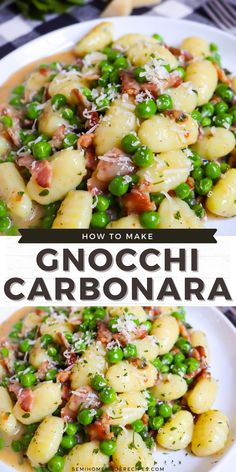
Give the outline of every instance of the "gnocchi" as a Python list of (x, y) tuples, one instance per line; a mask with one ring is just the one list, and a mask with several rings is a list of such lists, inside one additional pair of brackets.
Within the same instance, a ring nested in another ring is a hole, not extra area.
[(208, 410), (199, 416), (195, 425), (193, 435), (191, 447), (192, 452), (197, 456), (208, 456), (216, 453), (222, 450), (226, 443), (228, 437), (229, 431), (228, 421), (225, 415), (219, 411), (215, 410)]
[(62, 418), (51, 416), (46, 416), (40, 424), (31, 440), (27, 450), (27, 455), (31, 463), (35, 466), (35, 465), (44, 464), (50, 461), (56, 453), (58, 449), (63, 436), (64, 422)]
[(193, 417), (190, 412), (182, 410), (174, 414), (168, 422), (162, 427), (159, 429), (156, 439), (158, 444), (166, 449), (173, 450), (178, 450), (186, 448), (192, 440), (193, 435), (194, 427)]

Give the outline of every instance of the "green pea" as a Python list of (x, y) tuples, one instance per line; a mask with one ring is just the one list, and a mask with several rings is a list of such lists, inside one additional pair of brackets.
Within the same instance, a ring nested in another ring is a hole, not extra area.
[(164, 199), (165, 197), (165, 195), (161, 193), (151, 193), (150, 196), (151, 201), (155, 201), (153, 202), (157, 205), (155, 206), (159, 206)]
[(108, 456), (111, 456), (115, 451), (117, 446), (115, 441), (113, 440), (104, 440), (100, 442), (100, 446), (99, 446), (102, 453)]
[(186, 354), (190, 352), (191, 348), (191, 344), (184, 338), (183, 337), (179, 337), (176, 343), (176, 345), (182, 352), (182, 353)]
[(192, 155), (189, 156), (189, 157), (192, 162), (194, 168), (199, 167), (202, 165), (202, 161), (200, 155), (193, 151), (192, 150)]
[(210, 51), (213, 52), (217, 52), (218, 51), (218, 47), (216, 43), (210, 43)]
[(113, 84), (119, 84), (120, 80), (119, 72), (116, 70), (114, 70), (110, 75), (110, 83)]
[(52, 346), (49, 346), (47, 350), (48, 355), (53, 358), (57, 356), (58, 353), (56, 348)]
[(119, 197), (127, 193), (129, 187), (129, 183), (127, 183), (126, 179), (122, 176), (116, 176), (110, 183), (108, 188), (111, 194), (112, 194)]
[(176, 70), (178, 73), (181, 79), (184, 80), (186, 73), (185, 69), (183, 67), (179, 66), (176, 68)]
[(34, 373), (29, 373), (31, 372), (20, 375), (20, 382), (22, 386), (26, 388), (29, 387), (33, 386), (36, 383), (37, 379)]
[(45, 159), (51, 155), (52, 149), (51, 145), (47, 142), (43, 141), (39, 141), (33, 145), (32, 152), (33, 150), (33, 156), (38, 159)]
[(233, 119), (232, 115), (225, 113), (221, 113), (217, 115), (216, 114), (214, 122), (217, 127), (223, 127), (228, 128), (232, 125)]
[(86, 349), (86, 343), (84, 342), (80, 339), (81, 340), (75, 341), (74, 345), (74, 349), (77, 353), (84, 352)]
[(142, 67), (136, 67), (134, 70), (134, 76), (137, 81), (137, 82), (141, 83), (145, 83), (147, 81), (146, 77), (146, 73), (144, 68)]
[(170, 353), (167, 353), (163, 355), (161, 359), (162, 364), (166, 365), (170, 365), (173, 361), (174, 356)]
[(142, 431), (144, 427), (144, 422), (143, 424), (142, 420), (137, 420), (132, 423), (132, 427), (134, 432), (138, 433)]
[(117, 324), (118, 318), (116, 318), (118, 317), (114, 318), (110, 320), (109, 319), (108, 326), (109, 330), (113, 333), (117, 333), (118, 332), (117, 328)]
[(209, 162), (205, 167), (205, 172), (206, 176), (213, 180), (219, 178), (221, 174), (221, 170), (220, 165), (216, 162)]
[(161, 361), (158, 357), (152, 361), (152, 363), (157, 370), (161, 370), (160, 369), (162, 365)]
[(186, 360), (187, 369), (187, 373), (191, 374), (192, 373), (199, 369), (200, 365), (200, 364), (197, 359), (191, 357)]
[(202, 167), (198, 167), (194, 169), (191, 173), (191, 176), (195, 179), (193, 180), (197, 180), (197, 181), (202, 179), (204, 175), (203, 169)]
[(159, 411), (159, 415), (164, 418), (169, 418), (172, 414), (172, 410), (171, 406), (166, 403), (164, 403), (160, 405), (158, 409)]
[(15, 96), (17, 97), (14, 97), (9, 101), (10, 105), (15, 106), (13, 107), (20, 108), (22, 105), (22, 101), (21, 97)]
[(154, 439), (150, 436), (144, 439), (145, 444), (148, 449), (153, 449), (155, 444), (155, 443)]
[(9, 354), (9, 351), (6, 347), (2, 347), (0, 350), (0, 354), (1, 354), (3, 358), (7, 358)]
[(215, 109), (214, 105), (213, 104), (209, 102), (209, 103), (204, 104), (201, 109), (202, 118), (203, 117), (209, 117), (213, 116)]
[(146, 425), (140, 433), (139, 433), (143, 440), (144, 440), (149, 437), (149, 433), (148, 428)]
[(150, 406), (147, 411), (149, 417), (152, 418), (156, 416), (157, 414), (157, 409), (156, 404), (151, 406)]
[(22, 96), (24, 93), (25, 89), (24, 85), (19, 85), (15, 87), (12, 91), (13, 94)]
[(224, 173), (228, 170), (229, 170), (230, 167), (229, 164), (228, 164), (225, 162), (221, 162), (220, 166), (222, 174), (223, 173)]
[(11, 443), (11, 447), (13, 451), (17, 453), (21, 451), (22, 449), (22, 444), (20, 440), (13, 440)]
[(120, 426), (116, 425), (111, 425), (110, 427), (110, 431), (113, 432), (116, 437), (122, 432), (122, 428)]
[(106, 357), (106, 358), (109, 363), (114, 363), (112, 364), (118, 363), (122, 360), (124, 356), (123, 351), (120, 347), (114, 347), (107, 352)]
[(154, 159), (154, 155), (152, 151), (147, 146), (143, 145), (138, 148), (133, 157), (133, 162), (139, 167), (148, 167), (153, 163)]
[(54, 95), (51, 100), (53, 106), (57, 109), (61, 108), (62, 107), (66, 104), (66, 96), (63, 94), (59, 93)]
[(213, 181), (209, 178), (207, 177), (202, 179), (198, 182), (196, 182), (195, 189), (198, 194), (203, 195), (207, 195), (211, 189), (213, 185)]
[(200, 122), (201, 122), (202, 116), (199, 110), (197, 109), (195, 109), (191, 114), (192, 118), (197, 121)]
[(176, 196), (181, 199), (184, 199), (189, 197), (191, 190), (188, 184), (186, 183), (182, 183), (178, 185), (175, 190)]
[(106, 227), (110, 220), (109, 216), (106, 212), (102, 211), (98, 211), (98, 212), (93, 213), (90, 224), (92, 228), (102, 228)]
[(219, 102), (215, 105), (215, 112), (216, 116), (218, 114), (226, 113), (228, 111), (229, 107), (227, 103), (223, 101)]
[(7, 216), (7, 208), (6, 203), (2, 200), (0, 200), (0, 218)]
[(12, 223), (11, 222), (10, 218), (7, 216), (3, 217), (1, 217), (0, 220), (0, 232), (4, 233), (8, 231), (10, 228)]
[(124, 358), (133, 358), (137, 357), (137, 350), (136, 345), (128, 343), (124, 348), (123, 350)]
[(61, 447), (64, 449), (70, 450), (71, 449), (76, 445), (76, 438), (74, 436), (70, 436), (66, 435), (64, 436), (63, 437), (61, 443)]
[(132, 133), (128, 133), (130, 134), (125, 135), (122, 140), (121, 143), (122, 144), (122, 148), (125, 152), (133, 154), (133, 153), (137, 151), (141, 144), (139, 139), (136, 134)]
[(95, 374), (95, 375), (92, 379), (91, 383), (92, 387), (95, 390), (99, 392), (105, 387), (107, 386), (106, 380), (105, 379), (102, 375), (98, 374)]
[(47, 468), (48, 468), (50, 472), (62, 472), (62, 471), (64, 467), (64, 459), (63, 457), (59, 455), (55, 455), (47, 464)]
[(164, 39), (163, 38), (160, 34), (156, 33), (152, 35), (152, 38), (156, 39), (158, 42), (164, 42)]
[(94, 313), (94, 317), (97, 319), (104, 319), (106, 316), (106, 309), (102, 307), (97, 307)]
[(74, 114), (73, 110), (70, 108), (64, 108), (62, 112), (62, 117), (67, 120), (69, 121), (73, 118)]
[(146, 329), (149, 334), (152, 328), (152, 323), (148, 320), (146, 320), (146, 321), (142, 323), (142, 327)]
[(123, 56), (122, 56), (118, 58), (117, 58), (115, 62), (114, 63), (114, 68), (118, 70), (125, 69), (127, 69), (129, 66), (128, 60)]
[(93, 420), (95, 415), (94, 410), (88, 409), (84, 409), (78, 413), (78, 419), (79, 423), (80, 423), (85, 426), (91, 424)]
[(19, 348), (21, 352), (25, 353), (29, 351), (31, 349), (29, 340), (25, 339), (25, 340), (21, 342)]
[(63, 146), (64, 148), (73, 147), (75, 144), (78, 138), (76, 134), (74, 133), (68, 133), (65, 137), (63, 141)]
[(111, 387), (108, 386), (103, 388), (99, 395), (99, 397), (102, 403), (107, 404), (113, 403), (116, 399), (117, 396), (115, 390)]
[(109, 73), (103, 73), (103, 74), (98, 80), (98, 85), (101, 87), (106, 87), (108, 85), (110, 77)]
[(169, 372), (169, 366), (167, 365), (162, 365), (160, 369), (160, 372), (164, 374)]
[(185, 360), (185, 355), (181, 352), (177, 353), (174, 356), (173, 362), (177, 365), (183, 363)]
[(29, 444), (30, 443), (33, 436), (33, 433), (25, 433), (22, 437), (21, 441), (22, 443), (22, 449), (27, 449)]
[(158, 213), (154, 211), (144, 211), (139, 217), (140, 222), (142, 226), (143, 227), (149, 229), (155, 229), (159, 226), (160, 222), (160, 218), (159, 213)]
[(171, 313), (171, 316), (175, 317), (175, 318), (180, 320), (184, 322), (186, 318), (186, 314), (184, 309), (180, 309), (179, 311), (175, 311)]
[(110, 62), (115, 62), (115, 60), (119, 58), (120, 56), (121, 58), (121, 54), (120, 52), (108, 47), (106, 47), (101, 51), (105, 54), (106, 54), (109, 61)]
[(2, 116), (0, 120), (3, 125), (7, 128), (8, 128), (12, 127), (13, 123), (13, 119), (8, 115), (3, 115), (5, 116)]
[(56, 369), (50, 369), (46, 372), (45, 376), (45, 380), (50, 381), (55, 379), (58, 372)]
[(204, 117), (201, 121), (202, 128), (203, 127), (207, 127), (211, 125), (211, 119), (208, 117)]
[(156, 398), (153, 393), (149, 392), (151, 391), (146, 390), (145, 393), (145, 398), (146, 398), (148, 403), (148, 407), (155, 405), (156, 405)]
[(227, 101), (232, 101), (233, 97), (234, 97), (234, 93), (232, 89), (230, 89), (228, 85), (224, 84), (219, 84), (216, 89), (216, 94), (221, 97), (224, 101), (229, 102)]
[(26, 106), (26, 115), (29, 119), (34, 120), (36, 120), (39, 116), (41, 112), (41, 107), (39, 102), (35, 101), (32, 102)]
[(155, 114), (157, 110), (157, 106), (154, 100), (153, 99), (149, 99), (142, 102), (137, 105), (135, 110), (138, 117), (142, 119), (147, 119), (149, 118)]
[(96, 106), (101, 110), (105, 108), (108, 108), (110, 104), (110, 101), (108, 97), (100, 98), (99, 96), (95, 101)]
[[(151, 428), (151, 429), (156, 430), (158, 430), (164, 423), (164, 416), (162, 415), (160, 416), (156, 416), (153, 418), (149, 420), (149, 424)], [(159, 410), (160, 412), (160, 407)]]
[(164, 111), (169, 109), (173, 109), (173, 101), (171, 97), (167, 94), (163, 94), (159, 96), (156, 102), (158, 111)]
[(110, 205), (109, 199), (101, 195), (100, 194), (97, 198), (97, 201), (96, 208), (99, 212), (100, 211), (104, 212), (105, 211), (109, 208), (109, 203)]
[(177, 364), (176, 364), (171, 367), (171, 371), (172, 373), (177, 375), (182, 376), (186, 373), (187, 369), (186, 365), (184, 364), (179, 363)]
[(92, 94), (91, 90), (87, 87), (83, 87), (82, 90), (83, 95), (90, 101), (92, 101)]
[(109, 75), (112, 71), (113, 73), (113, 66), (111, 64), (107, 63), (108, 64), (104, 64), (101, 68), (102, 75), (103, 74), (107, 74)]
[(203, 204), (196, 204), (192, 206), (192, 209), (199, 218), (203, 218), (205, 215), (205, 211), (202, 205)]

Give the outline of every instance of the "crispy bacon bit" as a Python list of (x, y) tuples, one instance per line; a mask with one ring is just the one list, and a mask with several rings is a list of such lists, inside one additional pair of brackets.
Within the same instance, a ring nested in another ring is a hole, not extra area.
[(66, 128), (65, 124), (63, 124), (59, 126), (54, 134), (50, 143), (54, 148), (59, 149), (62, 147), (62, 143), (65, 137), (66, 133)]
[(56, 335), (58, 342), (66, 348), (68, 349), (70, 346), (70, 344), (63, 333), (61, 332), (57, 332)]
[(91, 102), (88, 101), (88, 100), (79, 89), (72, 89), (71, 93), (71, 97), (72, 97), (77, 106), (77, 111), (80, 118), (84, 120), (84, 116), (83, 113), (85, 109), (90, 109), (91, 107)]
[(111, 439), (114, 437), (114, 433), (110, 432), (110, 428), (109, 417), (108, 415), (104, 415), (104, 416), (97, 420), (92, 424), (88, 426), (87, 430), (89, 438), (92, 441), (101, 441), (105, 439)]
[(41, 160), (43, 161), (34, 161), (32, 165), (32, 175), (35, 179), (36, 183), (40, 186), (44, 188), (47, 188), (51, 186), (52, 182), (52, 176), (53, 176), (51, 163), (50, 162), (46, 160)]
[(139, 187), (134, 187), (131, 191), (131, 192), (126, 194), (122, 199), (123, 204), (124, 206), (124, 210), (127, 215), (134, 213), (138, 213), (139, 214), (144, 212), (145, 211), (150, 211), (155, 210), (155, 203), (150, 200), (150, 196), (148, 191), (143, 190)]
[(69, 385), (65, 384), (62, 387), (61, 394), (61, 398), (66, 401), (68, 401), (70, 397), (70, 389)]
[(96, 339), (106, 345), (107, 344), (112, 341), (113, 335), (106, 325), (106, 324), (99, 320), (97, 322), (97, 337)]
[(71, 372), (69, 371), (60, 371), (57, 375), (57, 381), (62, 382), (62, 383), (67, 382), (70, 378), (70, 376)]
[(21, 389), (18, 394), (18, 401), (20, 406), (25, 412), (29, 412), (32, 411), (33, 403), (33, 393), (31, 389), (29, 388), (23, 388), (25, 389)]
[(148, 424), (149, 418), (147, 414), (145, 413), (142, 417), (141, 419), (145, 426), (149, 425)]
[(195, 182), (193, 178), (194, 177), (189, 176), (186, 181), (186, 182), (189, 186), (191, 190), (193, 190), (195, 186)]
[(192, 54), (189, 52), (183, 49), (178, 48), (174, 47), (168, 47), (169, 51), (175, 56), (179, 58), (180, 62), (184, 65), (188, 62), (192, 60), (193, 58)]
[(80, 136), (77, 142), (77, 145), (82, 147), (83, 149), (87, 149), (91, 146), (93, 145), (93, 140), (95, 136), (92, 132), (91, 134), (84, 134)]
[(133, 358), (129, 360), (130, 363), (139, 369), (144, 369), (146, 366), (146, 361), (142, 359), (138, 358)]
[(47, 67), (40, 67), (39, 69), (39, 73), (44, 76), (46, 76), (48, 74), (49, 70), (49, 68)]
[(91, 111), (89, 115), (88, 121), (87, 119), (85, 123), (85, 128), (89, 130), (93, 128), (98, 125), (99, 121), (99, 116), (98, 112), (94, 111)]
[(141, 328), (136, 328), (138, 329), (134, 332), (132, 337), (135, 336), (133, 339), (144, 339), (148, 334), (148, 333), (147, 329), (140, 327)]
[(43, 362), (42, 362), (38, 369), (37, 376), (37, 378), (41, 380), (41, 379), (45, 379), (44, 378), (49, 366), (49, 361), (45, 361)]
[[(77, 415), (79, 406), (82, 404), (86, 404), (86, 400), (88, 399), (88, 395), (93, 392), (92, 388), (89, 386), (86, 386), (79, 388), (76, 392), (71, 395), (69, 400), (61, 411), (61, 417), (66, 419), (71, 420), (75, 419)], [(99, 405), (99, 403), (98, 396), (97, 399), (94, 393), (95, 398), (94, 403), (94, 407)], [(92, 406), (91, 403), (90, 401), (90, 406)]]
[(70, 352), (66, 360), (66, 364), (69, 366), (73, 365), (76, 361), (77, 360), (77, 356), (75, 352)]
[(190, 341), (190, 334), (189, 332), (182, 321), (178, 319), (175, 321), (177, 321), (179, 328), (179, 332), (181, 336), (185, 338), (189, 343)]
[(214, 63), (213, 64), (216, 70), (218, 78), (219, 81), (228, 85), (231, 87), (232, 85), (232, 80), (228, 77), (224, 71), (218, 64)]
[(123, 70), (120, 70), (119, 73), (121, 81), (121, 90), (122, 94), (126, 93), (130, 96), (134, 97), (138, 95), (138, 94), (141, 90), (141, 86), (140, 85), (135, 79), (132, 72), (128, 72)]
[(88, 134), (85, 134), (80, 136), (77, 142), (78, 147), (82, 147), (85, 150), (86, 168), (90, 170), (95, 170), (97, 165), (98, 159), (96, 155), (95, 150), (93, 144), (93, 140), (95, 135), (92, 133)]
[(10, 381), (10, 382), (8, 386), (8, 391), (14, 393), (17, 397), (19, 393), (22, 389), (22, 387), (18, 380), (14, 380), (16, 381)]
[(21, 156), (16, 158), (16, 164), (20, 167), (24, 167), (31, 171), (32, 167), (32, 165), (34, 161), (33, 157), (29, 154), (26, 153), (25, 155)]

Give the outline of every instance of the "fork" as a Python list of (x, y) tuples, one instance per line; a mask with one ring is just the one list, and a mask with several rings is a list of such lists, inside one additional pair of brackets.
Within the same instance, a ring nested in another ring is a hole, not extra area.
[(233, 34), (236, 34), (236, 9), (224, 0), (210, 0), (205, 3), (202, 7), (208, 15), (214, 22), (218, 27)]

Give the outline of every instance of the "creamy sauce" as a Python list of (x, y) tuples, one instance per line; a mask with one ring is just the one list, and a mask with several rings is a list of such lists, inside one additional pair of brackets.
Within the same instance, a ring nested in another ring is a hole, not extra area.
[(57, 54), (39, 59), (25, 66), (10, 76), (8, 80), (0, 87), (0, 104), (8, 101), (11, 91), (14, 87), (24, 82), (28, 75), (36, 69), (38, 65), (43, 64), (48, 64), (55, 61), (59, 61), (67, 64), (71, 63), (75, 60), (75, 56), (72, 50), (70, 51), (62, 52)]
[[(31, 472), (33, 470), (27, 460), (21, 455), (23, 454), (13, 452), (11, 448), (11, 443), (13, 439), (18, 439), (21, 435), (23, 431), (19, 431), (18, 435), (11, 436), (10, 438), (5, 435), (1, 432), (0, 435), (5, 441), (5, 446), (0, 452), (0, 460), (6, 463), (16, 469), (22, 472)], [(11, 329), (14, 324), (20, 319), (27, 315), (34, 308), (30, 307), (24, 307), (16, 312), (0, 325), (0, 337), (7, 336)]]

